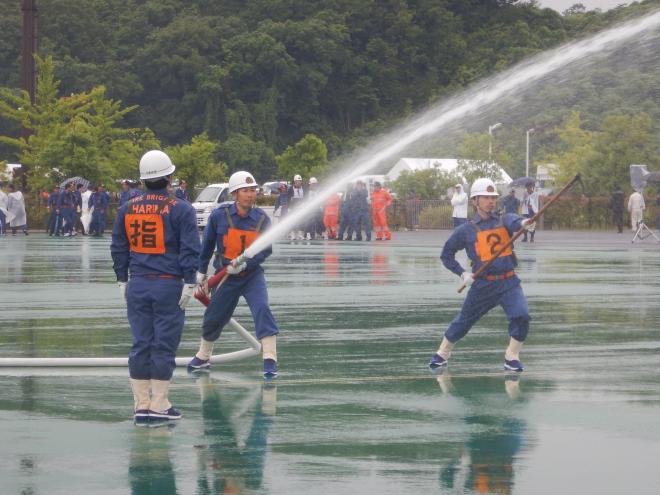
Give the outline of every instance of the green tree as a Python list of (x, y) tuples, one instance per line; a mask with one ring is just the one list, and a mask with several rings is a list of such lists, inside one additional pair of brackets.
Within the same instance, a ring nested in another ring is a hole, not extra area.
[(229, 173), (241, 170), (249, 171), (254, 175), (257, 181), (262, 182), (273, 177), (275, 169), (275, 159), (273, 151), (263, 142), (254, 140), (245, 134), (236, 133), (229, 136), (228, 139), (220, 144), (219, 153), (220, 158), (227, 164)]
[(470, 184), (478, 178), (483, 177), (489, 178), (495, 181), (500, 181), (502, 178), (500, 167), (504, 168), (512, 162), (510, 155), (505, 150), (498, 149), (493, 142), (493, 152), (492, 161), (490, 161), (488, 151), (491, 140), (491, 136), (487, 133), (474, 133), (465, 136), (458, 148), (458, 154), (459, 158), (458, 163), (457, 172)]
[(405, 199), (413, 195), (421, 199), (439, 199), (446, 196), (449, 189), (461, 181), (457, 174), (448, 172), (434, 168), (412, 172), (405, 171), (395, 180), (389, 184), (400, 199)]
[(308, 134), (293, 146), (289, 146), (282, 154), (276, 157), (278, 169), (278, 173), (280, 177), (290, 179), (296, 174), (299, 174), (306, 178), (313, 176), (319, 178), (325, 176), (328, 172), (327, 149), (323, 141), (314, 135)]
[(227, 177), (227, 168), (226, 164), (218, 162), (215, 157), (217, 152), (218, 144), (208, 139), (207, 135), (204, 133), (192, 138), (191, 144), (179, 145), (166, 148), (165, 151), (170, 157), (176, 166), (175, 176), (180, 179), (184, 179), (193, 187), (205, 186), (210, 183), (224, 181)]
[(649, 115), (644, 113), (633, 115), (612, 115), (604, 119), (601, 130), (594, 131), (584, 130), (579, 112), (572, 112), (563, 124), (554, 130), (558, 138), (561, 151), (548, 155), (547, 161), (558, 164), (557, 182), (564, 183), (571, 179), (575, 174), (580, 173), (586, 190), (592, 194), (608, 195), (615, 186), (629, 188), (629, 164), (641, 164), (654, 165), (658, 163), (654, 129)]
[(121, 177), (121, 173), (134, 165), (145, 148), (156, 147), (158, 142), (150, 132), (137, 129), (125, 129), (117, 127), (118, 122), (136, 106), (122, 108), (121, 102), (105, 98), (105, 88), (100, 86), (86, 92), (58, 98), (59, 81), (54, 79), (54, 63), (51, 57), (43, 59), (37, 57), (38, 75), (37, 79), (36, 100), (33, 105), (25, 91), (19, 93), (6, 88), (0, 88), (0, 116), (19, 122), (31, 133), (28, 138), (14, 138), (10, 136), (0, 136), (0, 141), (18, 149), (19, 160), (27, 167), (29, 188), (50, 188), (51, 184), (70, 176), (80, 175), (94, 182), (106, 182), (110, 189), (116, 189), (115, 181)]

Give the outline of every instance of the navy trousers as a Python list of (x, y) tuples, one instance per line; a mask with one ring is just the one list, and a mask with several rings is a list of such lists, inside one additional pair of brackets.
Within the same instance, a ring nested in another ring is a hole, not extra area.
[(105, 211), (101, 212), (94, 210), (92, 214), (92, 219), (90, 229), (90, 233), (95, 234), (93, 235), (99, 236), (103, 235), (106, 224), (106, 215)]
[(245, 298), (253, 317), (257, 339), (279, 334), (278, 328), (268, 303), (268, 295), (263, 270), (258, 269), (244, 276), (229, 276), (222, 286), (213, 292), (210, 303), (204, 314), (202, 327), (204, 340), (211, 342), (218, 339), (224, 327), (230, 320), (241, 296)]
[(362, 240), (362, 230), (364, 230), (367, 242), (371, 240), (371, 216), (369, 210), (358, 210), (351, 213), (351, 221), (348, 228), (347, 236), (350, 238), (355, 230), (356, 240)]
[(453, 320), (444, 335), (450, 342), (454, 343), (464, 337), (475, 323), (489, 311), (498, 305), (502, 307), (507, 317), (509, 324), (508, 328), (510, 336), (521, 342), (525, 340), (528, 334), (530, 318), (527, 301), (520, 286), (520, 280), (515, 276), (509, 279), (490, 282), (478, 279), (470, 288), (461, 310), (457, 317)]
[(183, 330), (185, 313), (178, 305), (183, 286), (183, 280), (168, 278), (132, 277), (127, 285), (127, 313), (132, 335), (132, 345), (129, 357), (129, 372), (131, 378), (142, 380), (170, 380), (175, 366), (175, 358)]

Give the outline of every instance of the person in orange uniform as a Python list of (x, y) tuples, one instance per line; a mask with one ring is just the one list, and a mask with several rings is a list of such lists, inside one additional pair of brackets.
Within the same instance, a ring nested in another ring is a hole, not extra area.
[(392, 198), (389, 192), (382, 188), (380, 182), (374, 182), (374, 190), (371, 195), (371, 203), (374, 229), (376, 233), (376, 240), (391, 240), (391, 233), (387, 224), (386, 208), (392, 204)]
[(337, 239), (337, 230), (339, 218), (339, 211), (341, 199), (340, 195), (338, 193), (330, 196), (326, 202), (324, 209), (323, 223), (327, 231), (327, 239)]

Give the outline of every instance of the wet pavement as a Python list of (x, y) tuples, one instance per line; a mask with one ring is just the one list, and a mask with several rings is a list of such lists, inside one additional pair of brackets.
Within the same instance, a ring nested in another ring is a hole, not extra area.
[[(173, 427), (137, 429), (131, 422), (132, 399), (125, 369), (0, 369), (0, 494), (131, 493), (135, 494), (298, 493), (413, 493), (600, 493), (658, 493), (655, 469), (660, 458), (660, 245), (649, 241), (631, 244), (632, 234), (539, 232), (536, 244), (518, 244), (519, 272), (534, 321), (522, 356), (527, 370), (518, 376), (501, 371), (507, 339), (505, 314), (498, 308), (481, 320), (455, 349), (448, 371), (436, 376), (425, 365), (465, 297), (456, 293), (457, 279), (440, 265), (438, 254), (448, 232), (427, 231), (396, 233), (392, 242), (278, 243), (266, 266), (272, 307), (282, 331), (279, 341), (280, 378), (266, 384), (260, 376), (260, 361), (255, 358), (214, 368), (209, 376), (195, 378), (178, 368), (170, 396), (185, 418)], [(114, 280), (108, 248), (109, 239), (58, 239), (39, 235), (0, 238), (0, 357), (114, 357), (127, 355), (130, 334)], [(180, 355), (192, 355), (199, 340), (202, 305), (190, 304)], [(231, 351), (242, 347), (236, 335), (225, 334), (216, 349)], [(235, 317), (248, 329), (252, 328), (247, 307), (241, 302)]]

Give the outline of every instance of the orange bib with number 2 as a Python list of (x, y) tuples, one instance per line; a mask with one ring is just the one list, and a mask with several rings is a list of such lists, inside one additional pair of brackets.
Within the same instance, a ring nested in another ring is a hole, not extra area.
[[(495, 229), (486, 230), (477, 232), (477, 240), (475, 244), (476, 252), (482, 262), (488, 262), (500, 249), (509, 242), (510, 238), (509, 234), (506, 228), (502, 226)], [(500, 256), (509, 256), (513, 254), (511, 246), (508, 246)]]

